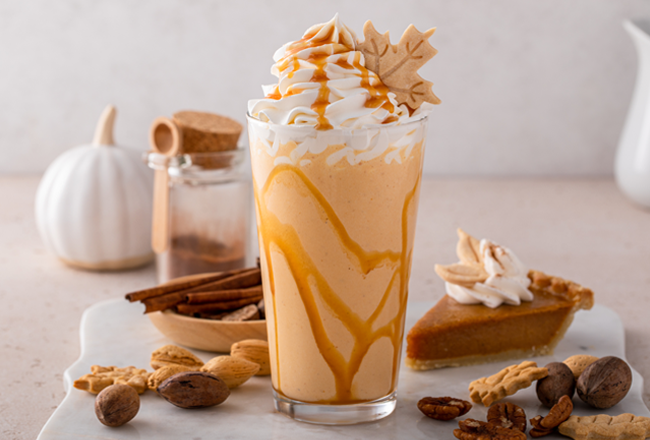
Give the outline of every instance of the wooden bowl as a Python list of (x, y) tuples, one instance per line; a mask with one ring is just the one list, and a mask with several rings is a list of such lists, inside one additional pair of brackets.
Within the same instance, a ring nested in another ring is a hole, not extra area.
[[(229, 352), (233, 343), (248, 339), (256, 339), (267, 340), (266, 320), (262, 320), (235, 322), (237, 321), (224, 321), (196, 318), (178, 314), (169, 310), (168, 311), (148, 313), (150, 320), (159, 331), (174, 342), (188, 347), (206, 351), (219, 352)], [(207, 274), (198, 274), (174, 279), (166, 284), (173, 284), (190, 280)]]

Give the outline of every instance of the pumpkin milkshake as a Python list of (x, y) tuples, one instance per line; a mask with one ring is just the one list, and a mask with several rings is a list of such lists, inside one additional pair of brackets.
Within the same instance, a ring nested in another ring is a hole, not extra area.
[[(299, 420), (332, 424), (356, 423), (386, 417), (394, 409), (422, 167), (427, 116), (432, 104), (420, 101), (416, 110), (401, 103), (377, 73), (367, 68), (362, 43), (336, 18), (307, 30), (302, 39), (285, 45), (276, 52), (272, 73), (280, 79), (277, 84), (265, 88), (266, 98), (249, 101), (248, 124), (273, 383), (277, 410)], [(432, 57), (435, 51), (426, 40), (430, 34), (419, 34), (421, 49), (411, 50), (412, 57)], [(437, 104), (429, 85), (424, 97)]]

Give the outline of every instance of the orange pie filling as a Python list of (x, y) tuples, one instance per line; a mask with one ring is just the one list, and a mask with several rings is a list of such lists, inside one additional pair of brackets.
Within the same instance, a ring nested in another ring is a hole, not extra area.
[(461, 304), (446, 295), (416, 323), (407, 336), (407, 350), (406, 365), (414, 369), (421, 370), (479, 364), (526, 357), (550, 355), (569, 327), (577, 310), (593, 307), (593, 292), (575, 283), (556, 277), (551, 277), (537, 271), (530, 271), (528, 276), (531, 281), (529, 289), (533, 294), (533, 300), (516, 305), (502, 305), (493, 309), (481, 304)]

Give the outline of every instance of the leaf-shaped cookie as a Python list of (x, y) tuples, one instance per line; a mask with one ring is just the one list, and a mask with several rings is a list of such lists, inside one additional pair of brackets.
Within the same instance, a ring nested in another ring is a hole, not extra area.
[(484, 406), (488, 407), (494, 402), (502, 399), (507, 396), (515, 394), (518, 390), (527, 388), (535, 381), (548, 376), (548, 369), (544, 368), (539, 368), (535, 362), (531, 361), (525, 361), (517, 365), (510, 366), (491, 376), (481, 378), (471, 382), (469, 386), (470, 397), (474, 403), (483, 403)]
[(436, 264), (434, 268), (436, 272), (441, 278), (447, 282), (468, 287), (474, 286), (474, 284), (483, 282), (488, 278), (488, 274), (484, 271), (482, 267), (475, 265), (468, 265), (460, 263), (448, 265), (442, 265)]
[(113, 366), (104, 367), (94, 364), (91, 368), (91, 373), (83, 376), (76, 380), (73, 384), (75, 388), (97, 394), (105, 388), (114, 384), (125, 384), (132, 387), (140, 394), (146, 391), (149, 374), (145, 369), (138, 369), (132, 366), (121, 368)]
[(593, 416), (572, 416), (566, 421), (559, 426), (559, 432), (563, 435), (578, 440), (593, 440), (597, 439), (616, 440), (642, 440), (650, 436), (650, 418), (644, 417), (639, 417), (629, 413), (625, 413), (614, 417), (604, 414)]
[(469, 265), (483, 265), (483, 258), (480, 249), (480, 241), (466, 233), (461, 229), (459, 227), (457, 231), (459, 238), (457, 245), (457, 255), (462, 263)]
[(382, 81), (396, 96), (399, 104), (405, 104), (412, 109), (418, 109), (423, 102), (439, 104), (440, 100), (431, 90), (433, 83), (425, 80), (417, 74), (417, 70), (436, 54), (437, 50), (430, 45), (428, 40), (434, 32), (435, 27), (421, 34), (412, 24), (408, 27), (402, 36), (398, 45), (391, 45), (388, 32), (381, 34), (375, 29), (371, 21), (367, 21), (363, 28), (365, 40), (357, 45), (357, 49), (364, 54), (366, 68), (376, 73)]

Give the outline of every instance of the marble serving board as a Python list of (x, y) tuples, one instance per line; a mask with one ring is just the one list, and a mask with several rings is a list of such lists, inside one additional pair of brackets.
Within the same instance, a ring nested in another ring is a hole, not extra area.
[[(452, 432), (457, 426), (457, 421), (441, 422), (424, 417), (415, 405), (424, 396), (453, 396), (469, 400), (467, 385), (474, 379), (492, 374), (515, 362), (503, 362), (477, 366), (417, 372), (402, 365), (399, 382), (397, 408), (391, 416), (377, 422), (351, 426), (329, 427), (296, 422), (274, 411), (270, 377), (255, 377), (234, 391), (226, 402), (216, 407), (197, 410), (186, 410), (175, 407), (149, 391), (142, 395), (140, 411), (132, 421), (118, 429), (101, 425), (94, 415), (94, 395), (72, 388), (71, 384), (77, 378), (89, 372), (92, 364), (149, 368), (150, 353), (157, 348), (172, 342), (159, 333), (137, 305), (119, 299), (99, 303), (85, 310), (81, 323), (81, 357), (64, 373), (64, 385), (67, 395), (41, 431), (38, 440), (111, 439), (171, 439), (194, 440), (251, 438), (260, 439), (330, 439), (334, 437), (349, 439), (373, 438), (378, 439), (408, 438), (412, 439), (453, 438)], [(574, 354), (584, 353), (600, 357), (612, 354), (625, 359), (624, 330), (620, 319), (611, 309), (597, 305), (590, 311), (578, 312), (572, 325), (553, 356), (534, 358), (540, 366), (552, 361), (561, 361)], [(632, 388), (624, 400), (609, 410), (594, 410), (574, 397), (575, 415), (634, 413), (640, 416), (650, 416), (650, 412), (642, 400), (643, 378), (634, 369)], [(538, 414), (547, 415), (548, 409), (540, 405), (533, 386), (507, 399), (524, 408), (529, 419)], [(406, 325), (409, 329), (434, 303), (409, 303)], [(475, 405), (465, 417), (486, 420), (487, 409), (480, 405)], [(209, 360), (215, 354), (193, 350), (203, 360)], [(563, 437), (547, 436), (548, 440)]]

